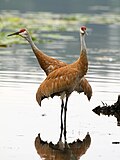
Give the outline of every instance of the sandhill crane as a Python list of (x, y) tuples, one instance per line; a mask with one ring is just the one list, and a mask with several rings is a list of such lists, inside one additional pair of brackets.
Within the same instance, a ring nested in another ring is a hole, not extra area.
[(14, 33), (7, 35), (9, 36), (18, 35), (26, 39), (29, 43), (37, 59), (39, 64), (46, 74), (47, 75), (53, 71), (54, 70), (64, 66), (67, 65), (67, 64), (61, 61), (47, 55), (42, 51), (39, 49), (38, 48), (34, 43), (27, 29), (20, 29), (20, 30)]
[[(36, 99), (40, 106), (41, 106), (41, 102), (44, 98), (49, 97), (60, 96), (62, 101), (61, 106), (61, 114), (63, 114), (63, 106), (64, 108), (64, 131), (65, 143), (66, 141), (66, 119), (67, 105), (68, 99), (71, 94), (75, 89), (76, 87), (78, 90), (78, 85), (80, 82), (84, 77), (84, 75), (86, 75), (88, 68), (88, 63), (86, 47), (85, 41), (84, 37), (86, 32), (86, 27), (84, 26), (80, 28), (81, 45), (81, 49), (80, 56), (77, 61), (76, 61), (73, 63), (55, 70), (48, 75), (46, 79), (42, 82), (37, 91), (36, 95)], [(66, 97), (65, 106), (63, 99)]]
[[(34, 43), (27, 29), (20, 29), (20, 30), (14, 33), (7, 35), (9, 36), (18, 35), (26, 39), (29, 43), (37, 59), (40, 66), (44, 71), (46, 74), (47, 75), (56, 69), (58, 69), (59, 68), (67, 65), (67, 63), (61, 61), (47, 55), (42, 51), (39, 49), (37, 47)], [(89, 101), (92, 95), (92, 89), (89, 83), (86, 78), (83, 78), (81, 82), (79, 82), (79, 85), (74, 89), (79, 93), (84, 92), (84, 93), (87, 97)], [(83, 29), (84, 31), (84, 25), (83, 27), (82, 25), (81, 30)]]

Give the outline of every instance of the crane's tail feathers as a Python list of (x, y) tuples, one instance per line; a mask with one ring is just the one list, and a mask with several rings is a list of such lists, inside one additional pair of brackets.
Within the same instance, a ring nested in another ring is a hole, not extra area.
[(89, 101), (90, 101), (90, 100), (92, 96), (92, 88), (88, 81), (86, 80), (88, 79), (82, 78), (81, 82), (80, 83), (80, 84), (82, 88), (82, 90), (87, 97)]
[(42, 93), (40, 88), (39, 87), (36, 93), (36, 100), (41, 108), (41, 103), (44, 98), (48, 98), (49, 96), (48, 97), (46, 96)]
[(41, 101), (38, 103), (41, 108)]
[(90, 101), (91, 100), (91, 96), (87, 96), (88, 100)]
[(40, 93), (39, 87), (36, 93), (36, 101), (38, 102), (39, 106), (41, 106), (42, 96), (41, 91)]

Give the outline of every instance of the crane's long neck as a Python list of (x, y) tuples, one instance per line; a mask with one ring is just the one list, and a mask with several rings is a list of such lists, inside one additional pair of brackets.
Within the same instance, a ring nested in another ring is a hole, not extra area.
[(81, 46), (81, 52), (84, 48), (86, 50), (85, 35), (84, 33), (84, 35), (80, 33)]
[(46, 55), (39, 49), (37, 47), (34, 43), (30, 35), (28, 33), (28, 37), (26, 39), (29, 43), (38, 61), (40, 66), (42, 67), (42, 61), (45, 57), (46, 58), (47, 55)]
[(82, 70), (82, 74), (85, 75), (87, 73), (88, 67), (88, 63), (87, 54), (87, 50), (85, 40), (85, 33), (84, 35), (80, 33), (81, 45), (80, 57), (78, 62), (80, 67), (80, 70)]
[[(42, 51), (38, 49), (36, 45), (34, 43), (30, 35), (28, 33), (28, 37), (26, 39), (29, 43), (31, 47), (37, 58), (39, 58), (39, 57), (40, 52), (42, 55)], [(39, 53), (39, 54), (38, 54), (38, 53)]]

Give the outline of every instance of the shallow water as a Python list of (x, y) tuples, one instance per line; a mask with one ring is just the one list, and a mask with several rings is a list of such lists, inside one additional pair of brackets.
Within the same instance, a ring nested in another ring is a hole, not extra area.
[[(19, 45), (21, 44), (10, 47), (0, 49), (0, 116), (0, 124), (1, 128), (0, 145), (0, 159), (11, 160), (30, 159), (28, 160), (36, 159), (40, 159), (34, 147), (34, 143), (36, 136), (40, 133), (43, 140), (50, 142), (57, 143), (59, 138), (60, 126), (60, 102), (59, 98), (49, 99), (44, 100), (40, 109), (35, 99), (35, 93), (40, 83), (44, 80), (45, 76), (44, 72), (40, 69), (36, 59), (29, 45)], [(90, 147), (86, 153), (81, 159), (89, 160), (93, 159), (100, 160), (98, 159), (107, 160), (105, 159), (114, 160), (119, 160), (120, 156), (120, 144), (112, 144), (112, 142), (120, 142), (120, 127), (117, 126), (117, 120), (113, 117), (101, 116), (95, 115), (92, 111), (93, 108), (101, 104), (102, 101), (108, 104), (112, 104), (116, 102), (117, 98), (120, 93), (120, 46), (119, 48), (120, 40), (120, 25), (97, 25), (89, 24), (90, 31), (86, 39), (88, 49), (89, 69), (87, 76), (86, 76), (90, 83), (93, 89), (93, 95), (91, 100), (89, 103), (86, 97), (82, 94), (73, 93), (69, 99), (67, 117), (67, 136), (68, 142), (72, 142), (78, 138), (83, 139), (88, 131), (91, 137), (91, 143)], [(39, 48), (49, 55), (69, 63), (71, 63), (77, 59), (79, 55), (79, 35), (78, 31), (74, 32), (70, 32), (59, 32), (60, 35), (64, 35), (66, 39), (61, 41), (61, 39), (54, 40), (50, 43), (44, 44), (36, 44)], [(66, 38), (69, 36), (73, 38)], [(49, 33), (43, 33), (47, 35)]]

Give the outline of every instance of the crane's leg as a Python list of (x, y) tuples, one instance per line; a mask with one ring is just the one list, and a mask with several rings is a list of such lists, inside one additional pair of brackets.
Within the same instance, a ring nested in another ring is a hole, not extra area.
[(64, 133), (65, 143), (67, 143), (66, 134), (67, 130), (66, 132), (66, 119), (67, 107), (68, 97), (66, 97), (66, 100), (64, 110)]
[(62, 116), (63, 114), (64, 102), (62, 98), (61, 109), (61, 118), (60, 116), (61, 120), (61, 129), (59, 141), (63, 140), (62, 139), (63, 126), (63, 121)]

